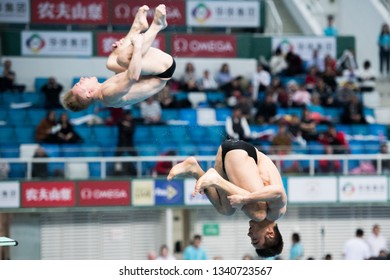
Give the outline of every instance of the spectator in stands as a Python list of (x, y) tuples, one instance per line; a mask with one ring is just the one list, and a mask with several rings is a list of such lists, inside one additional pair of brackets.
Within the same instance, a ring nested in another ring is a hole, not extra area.
[(155, 259), (160, 260), (174, 260), (176, 259), (173, 255), (169, 254), (169, 250), (168, 246), (164, 244), (160, 247), (159, 256)]
[(346, 81), (340, 85), (340, 87), (335, 94), (336, 102), (339, 107), (342, 108), (348, 105), (352, 97), (353, 96), (357, 94), (355, 92), (356, 88), (353, 82), (349, 81)]
[(311, 58), (307, 60), (306, 69), (308, 69), (308, 70), (314, 67), (316, 70), (316, 72), (323, 72), (325, 68), (325, 64), (324, 59), (319, 57), (318, 50), (319, 49), (313, 49), (312, 56)]
[(332, 91), (331, 87), (326, 84), (322, 78), (323, 77), (318, 77), (316, 80), (316, 84), (314, 90), (313, 88), (313, 92), (318, 93), (320, 97), (322, 107), (337, 107), (337, 105), (334, 92)]
[(75, 131), (73, 126), (69, 120), (69, 115), (65, 112), (63, 112), (60, 116), (59, 122), (58, 123), (60, 127), (59, 130), (56, 134), (58, 138), (59, 138), (61, 143), (65, 143), (72, 144), (79, 143), (83, 142), (83, 140), (77, 132)]
[(35, 137), (37, 142), (40, 143), (60, 143), (61, 141), (58, 136), (57, 133), (60, 127), (58, 125), (57, 127), (56, 116), (56, 112), (53, 110), (49, 110), (45, 118), (41, 120), (36, 129)]
[(337, 62), (335, 58), (334, 58), (330, 55), (329, 54), (325, 56), (324, 61), (324, 70), (322, 71), (325, 71), (327, 67), (331, 67), (329, 68), (336, 72), (337, 71), (337, 67), (336, 66)]
[(242, 116), (242, 112), (240, 108), (239, 107), (235, 107), (232, 112), (232, 115), (227, 117), (225, 124), (225, 130), (229, 139), (241, 140), (248, 141), (251, 137), (251, 131), (248, 122), (246, 118)]
[[(155, 166), (153, 171), (155, 172), (155, 175), (160, 176), (164, 176), (168, 175), (173, 166), (172, 161), (158, 161)], [(168, 150), (161, 155), (164, 156), (176, 156), (177, 154), (178, 153), (174, 150)]]
[(367, 124), (367, 122), (364, 113), (364, 107), (357, 94), (355, 94), (350, 97), (350, 101), (345, 105), (344, 104), (343, 112), (341, 118), (342, 123), (347, 124)]
[[(324, 159), (320, 159), (319, 162), (319, 172), (324, 173), (340, 173), (341, 171), (341, 162), (338, 160), (332, 160)], [(333, 146), (329, 145), (325, 145), (325, 154), (328, 155), (334, 154), (334, 150)]]
[(310, 102), (308, 106), (307, 106), (309, 110), (313, 112), (317, 112), (319, 114), (324, 117), (326, 114), (323, 107), (322, 107), (319, 93), (315, 92), (313, 92), (310, 97)]
[(190, 62), (188, 62), (185, 67), (184, 73), (183, 74), (180, 79), (180, 89), (184, 91), (197, 91), (199, 90), (197, 84), (198, 77), (197, 77), (194, 65)]
[(7, 60), (9, 59), (5, 60), (3, 66), (3, 70), (2, 75), (0, 79), (0, 92), (9, 91), (13, 91), (14, 89), (14, 85), (16, 76), (15, 72), (10, 68), (12, 68), (12, 64), (11, 60)]
[(337, 74), (335, 70), (330, 65), (326, 65), (325, 70), (322, 75), (322, 78), (325, 84), (330, 87), (333, 92), (336, 91), (338, 84), (336, 78), (337, 78)]
[(271, 73), (273, 76), (277, 76), (282, 75), (287, 67), (288, 66), (284, 56), (281, 50), (282, 49), (278, 47), (273, 54), (270, 59), (269, 65)]
[(379, 55), (379, 59), (380, 73), (382, 77), (389, 76), (390, 70), (390, 29), (388, 24), (384, 23), (381, 28), (381, 31), (378, 38)]
[(290, 250), (290, 260), (302, 260), (304, 256), (304, 250), (300, 239), (300, 235), (297, 233), (293, 233), (291, 239), (292, 237), (292, 244)]
[(160, 93), (157, 94), (156, 97), (159, 102), (162, 109), (169, 108), (177, 108), (176, 100), (174, 94), (172, 93), (170, 85), (167, 83)]
[(372, 257), (379, 257), (382, 250), (383, 251), (388, 252), (387, 240), (385, 236), (380, 233), (380, 226), (376, 223), (372, 228), (372, 233), (368, 236), (367, 240), (366, 240), (370, 248), (371, 256)]
[(218, 84), (212, 75), (211, 76), (209, 70), (205, 69), (207, 70), (204, 70), (203, 75), (202, 77), (198, 79), (197, 83), (199, 90), (206, 91), (206, 92), (217, 91), (218, 89)]
[(236, 107), (241, 109), (242, 116), (247, 119), (248, 123), (253, 123), (253, 102), (251, 98), (251, 97), (244, 95), (238, 98)]
[(162, 120), (161, 117), (162, 111), (160, 103), (152, 96), (145, 100), (145, 101), (141, 102), (140, 108), (141, 112), (141, 117), (142, 117), (145, 124), (162, 124)]
[[(32, 178), (37, 178), (44, 179), (49, 177), (48, 164), (47, 162), (34, 162), (32, 165)], [(33, 158), (48, 158), (48, 156), (44, 148), (43, 147), (39, 147), (34, 151)]]
[(365, 60), (363, 64), (363, 69), (359, 69), (356, 74), (357, 80), (359, 86), (360, 92), (364, 93), (365, 92), (371, 92), (375, 90), (376, 85), (375, 83), (376, 79), (376, 75), (375, 71), (371, 68), (371, 63), (369, 60)]
[(288, 76), (294, 76), (305, 73), (304, 72), (304, 69), (303, 62), (300, 56), (292, 51), (291, 49), (286, 55), (287, 68), (285, 71), (285, 75)]
[(318, 68), (315, 66), (311, 66), (309, 69), (305, 79), (305, 87), (309, 92), (313, 92), (313, 91), (316, 86), (317, 81), (318, 77)]
[(282, 121), (280, 121), (278, 126), (278, 130), (271, 141), (271, 152), (272, 154), (283, 155), (290, 154), (292, 149), (293, 137), (290, 133), (286, 124)]
[(327, 25), (324, 29), (324, 35), (327, 36), (338, 36), (338, 32), (336, 28), (335, 26), (334, 28), (334, 16), (332, 15), (328, 15), (327, 18)]
[(227, 103), (228, 106), (233, 107), (237, 104), (238, 100), (241, 96), (245, 95), (245, 90), (242, 84), (242, 82), (243, 78), (240, 76), (235, 78), (230, 82), (224, 85), (221, 89), (225, 94), (226, 99)]
[(344, 245), (343, 252), (344, 259), (349, 260), (364, 260), (369, 258), (370, 256), (370, 249), (369, 247), (363, 238), (364, 232), (363, 230), (359, 228), (356, 231), (355, 237), (346, 241)]
[(195, 235), (190, 245), (186, 247), (184, 251), (183, 258), (185, 260), (207, 260), (208, 258), (206, 252), (200, 245), (202, 241), (202, 236), (200, 235)]
[[(390, 159), (381, 159), (381, 162), (382, 174), (390, 174)], [(389, 154), (388, 147), (387, 143), (384, 142), (380, 144), (380, 153), (384, 155), (385, 155)], [(373, 165), (374, 165), (376, 170), (378, 169), (377, 162), (377, 160), (373, 160)]]
[(273, 123), (277, 114), (277, 105), (273, 98), (273, 96), (271, 93), (267, 93), (263, 102), (259, 102), (256, 107), (255, 122), (257, 124), (266, 124)]
[(302, 136), (304, 140), (309, 141), (316, 141), (318, 137), (318, 134), (316, 128), (316, 123), (314, 119), (312, 117), (311, 112), (308, 108), (304, 108), (303, 111), (300, 126), (300, 128), (302, 132)]
[(291, 80), (288, 84), (288, 91), (290, 91), (292, 103), (293, 108), (294, 107), (298, 107), (302, 108), (307, 106), (311, 104), (311, 96), (309, 92), (307, 91), (303, 85), (299, 85), (293, 80)]
[(63, 89), (62, 85), (58, 83), (55, 77), (49, 77), (48, 82), (41, 87), (41, 92), (45, 94), (45, 106), (46, 110), (63, 108), (60, 102), (60, 95)]
[(220, 69), (216, 75), (215, 79), (217, 83), (219, 88), (221, 89), (228, 84), (233, 81), (233, 76), (231, 75), (229, 66), (227, 63), (223, 63)]
[(337, 154), (345, 154), (349, 153), (349, 144), (345, 134), (343, 131), (337, 131), (335, 126), (332, 124), (328, 124), (328, 127), (326, 131), (319, 133), (318, 137), (318, 141), (324, 145), (327, 146), (331, 146), (332, 148), (332, 153)]
[(257, 66), (256, 72), (252, 75), (252, 81), (251, 81), (253, 86), (252, 99), (255, 101), (259, 100), (258, 99), (258, 94), (261, 92), (265, 92), (267, 88), (271, 83), (271, 76), (269, 72), (264, 69), (264, 65), (260, 63)]

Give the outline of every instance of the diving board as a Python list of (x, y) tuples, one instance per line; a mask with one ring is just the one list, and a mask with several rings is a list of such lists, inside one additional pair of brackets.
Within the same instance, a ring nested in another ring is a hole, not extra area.
[(17, 241), (7, 237), (3, 236), (4, 237), (0, 237), (0, 246), (17, 246), (18, 244), (18, 242)]

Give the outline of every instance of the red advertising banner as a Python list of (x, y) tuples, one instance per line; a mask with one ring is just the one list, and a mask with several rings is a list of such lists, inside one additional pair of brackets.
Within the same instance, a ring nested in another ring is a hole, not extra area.
[[(111, 0), (110, 3), (110, 20), (112, 24), (123, 25), (131, 25), (137, 12), (139, 8), (145, 4), (149, 6), (150, 10), (148, 13), (148, 20), (150, 24), (152, 22), (155, 7), (162, 3), (161, 1), (153, 0), (146, 1), (142, 0)], [(180, 0), (171, 0), (165, 3), (167, 12), (167, 19), (168, 25), (177, 26), (182, 26), (186, 25), (186, 1)]]
[(81, 206), (130, 206), (130, 181), (81, 181), (77, 184), (79, 185), (78, 192), (78, 205)]
[[(127, 33), (113, 33), (101, 32), (97, 34), (97, 52), (98, 56), (107, 56), (111, 53), (112, 49), (112, 44), (127, 35), (125, 34)], [(159, 49), (163, 51), (165, 51), (166, 47), (165, 38), (163, 35), (157, 35), (157, 36), (152, 45), (154, 47)]]
[(180, 34), (172, 36), (171, 45), (172, 55), (179, 57), (222, 57), (231, 58), (236, 57), (237, 46), (236, 45), (236, 37), (232, 35), (195, 35)]
[(108, 0), (32, 0), (31, 5), (31, 23), (50, 24), (84, 24), (105, 25), (109, 23), (108, 18)]
[(75, 183), (68, 181), (63, 182), (60, 181), (56, 182), (21, 182), (21, 199), (22, 207), (28, 208), (29, 207), (71, 207), (75, 206)]

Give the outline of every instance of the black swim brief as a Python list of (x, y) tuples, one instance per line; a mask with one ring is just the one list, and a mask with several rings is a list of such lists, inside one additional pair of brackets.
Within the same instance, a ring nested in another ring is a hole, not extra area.
[(157, 75), (156, 76), (160, 78), (170, 78), (172, 77), (176, 67), (176, 63), (174, 58), (172, 56), (173, 61), (171, 66), (165, 71), (164, 72)]
[(249, 156), (253, 158), (257, 165), (257, 149), (252, 145), (248, 143), (241, 140), (236, 140), (228, 139), (230, 140), (226, 140), (221, 144), (222, 152), (222, 167), (224, 172), (226, 173), (225, 168), (225, 157), (228, 152), (234, 150), (243, 150), (247, 152)]

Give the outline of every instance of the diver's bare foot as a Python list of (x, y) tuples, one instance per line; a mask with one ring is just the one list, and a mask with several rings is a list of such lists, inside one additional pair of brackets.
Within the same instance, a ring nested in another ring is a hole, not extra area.
[(196, 179), (204, 173), (200, 166), (195, 158), (196, 157), (189, 157), (184, 161), (175, 165), (170, 171), (167, 177), (168, 180), (172, 180), (175, 177), (180, 175), (181, 176), (190, 176), (195, 178)]
[(135, 17), (132, 27), (133, 31), (140, 33), (148, 29), (149, 25), (147, 19), (147, 14), (149, 10), (149, 7), (146, 5), (144, 5), (140, 7)]
[(213, 186), (215, 187), (219, 185), (219, 179), (221, 179), (221, 177), (218, 173), (214, 168), (210, 168), (207, 172), (198, 179), (194, 190), (193, 195), (194, 196), (198, 193), (203, 194), (205, 189), (208, 187)]
[(153, 22), (153, 24), (157, 25), (161, 30), (165, 29), (168, 25), (166, 18), (166, 7), (164, 4), (160, 4), (160, 5), (156, 7)]

